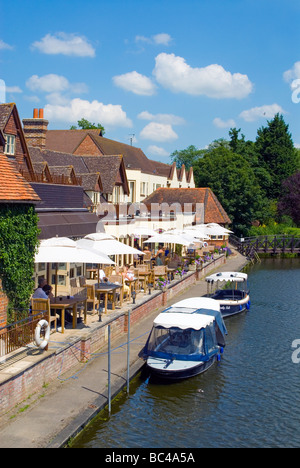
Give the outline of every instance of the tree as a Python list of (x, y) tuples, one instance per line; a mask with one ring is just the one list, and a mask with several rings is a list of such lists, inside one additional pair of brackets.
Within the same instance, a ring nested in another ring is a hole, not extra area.
[[(97, 125), (94, 123), (89, 122), (87, 119), (83, 118), (77, 122), (79, 128), (84, 129), (98, 129), (102, 130), (102, 135), (106, 134), (105, 133), (105, 130), (103, 126), (102, 125), (98, 123)], [(77, 129), (77, 127), (73, 125), (73, 126), (70, 127), (71, 130)]]
[(269, 199), (278, 199), (281, 193), (282, 182), (295, 173), (297, 169), (297, 157), (291, 135), (288, 130), (289, 126), (285, 123), (282, 115), (276, 114), (273, 120), (268, 122), (268, 126), (260, 128), (257, 133), (257, 138), (255, 144), (258, 155), (259, 164), (266, 170), (267, 170), (271, 178), (271, 183), (266, 185), (262, 180), (261, 185), (265, 191)]
[(178, 151), (178, 150), (174, 151), (170, 156), (173, 162), (176, 162), (176, 165), (179, 169), (184, 164), (187, 170), (194, 165), (199, 158), (203, 157), (204, 150), (200, 150), (195, 147), (194, 145), (190, 145), (190, 146), (183, 150)]
[(254, 220), (266, 221), (269, 213), (269, 204), (260, 188), (253, 169), (247, 160), (242, 156), (233, 152), (224, 146), (219, 146), (205, 155), (202, 159), (199, 159), (194, 167), (194, 174), (197, 187), (210, 187), (214, 193), (232, 221), (233, 230), (238, 234), (246, 234)]
[(286, 180), (283, 184), (282, 189), (282, 194), (279, 200), (278, 205), (278, 211), (281, 216), (285, 215), (290, 216), (295, 224), (300, 228), (300, 172), (297, 172)]

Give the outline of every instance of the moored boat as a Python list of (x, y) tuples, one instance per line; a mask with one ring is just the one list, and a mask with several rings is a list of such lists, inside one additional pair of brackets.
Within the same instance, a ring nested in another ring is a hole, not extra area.
[(248, 276), (246, 273), (236, 272), (220, 272), (206, 277), (206, 281), (208, 285), (208, 296), (217, 301), (220, 305), (220, 309), (223, 317), (226, 318), (240, 313), (249, 310), (251, 302), (250, 301), (250, 294), (248, 284)]
[(210, 368), (215, 361), (219, 360), (225, 346), (225, 336), (227, 332), (220, 310), (218, 302), (209, 298), (197, 297), (178, 302), (158, 315), (153, 322), (153, 327), (146, 344), (144, 351), (144, 357), (147, 361), (147, 368), (150, 374), (163, 379), (172, 380), (185, 379), (199, 374)]

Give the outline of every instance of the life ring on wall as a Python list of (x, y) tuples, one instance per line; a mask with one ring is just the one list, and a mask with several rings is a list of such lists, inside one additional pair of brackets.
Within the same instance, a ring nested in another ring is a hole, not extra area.
[(208, 243), (207, 242), (203, 242), (203, 247), (208, 247)]
[[(41, 349), (45, 349), (48, 344), (50, 337), (50, 326), (46, 320), (40, 320), (37, 325), (36, 329), (35, 330), (35, 342), (37, 346)], [(41, 336), (41, 329), (44, 327), (46, 327), (45, 337), (42, 341)]]

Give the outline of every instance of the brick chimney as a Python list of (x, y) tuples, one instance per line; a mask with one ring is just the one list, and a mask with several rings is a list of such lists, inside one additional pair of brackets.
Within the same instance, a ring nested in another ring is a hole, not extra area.
[(28, 146), (32, 146), (41, 148), (45, 148), (46, 144), (46, 137), (47, 129), (49, 122), (44, 119), (44, 109), (33, 109), (33, 119), (23, 119), (23, 129), (26, 140)]

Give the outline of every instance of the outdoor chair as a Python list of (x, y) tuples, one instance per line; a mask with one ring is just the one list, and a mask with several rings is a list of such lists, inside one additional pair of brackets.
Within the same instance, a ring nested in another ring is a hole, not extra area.
[(85, 287), (86, 283), (86, 278), (84, 276), (80, 276), (79, 279), (80, 288), (81, 287)]
[(153, 269), (153, 274), (152, 274), (154, 282), (155, 284), (155, 280), (161, 277), (165, 278), (167, 280), (168, 277), (167, 274), (166, 266), (155, 266)]
[[(109, 282), (122, 285), (122, 290), (120, 290), (120, 296), (123, 295), (123, 300), (125, 297), (125, 295), (129, 296), (126, 292), (124, 286), (124, 277), (121, 275), (110, 275), (108, 278), (108, 280)], [(121, 300), (121, 297), (120, 298)]]
[(100, 301), (95, 292), (95, 286), (93, 285), (86, 285), (87, 295), (87, 305), (92, 304), (92, 312), (95, 313), (97, 312), (97, 307), (99, 307)]
[(31, 298), (31, 306), (32, 314), (34, 315), (38, 313), (39, 312), (45, 312), (46, 319), (48, 322), (51, 329), (51, 323), (54, 323), (54, 326), (53, 331), (56, 332), (57, 326), (57, 316), (55, 311), (55, 315), (51, 315), (50, 300), (50, 299), (35, 298)]

